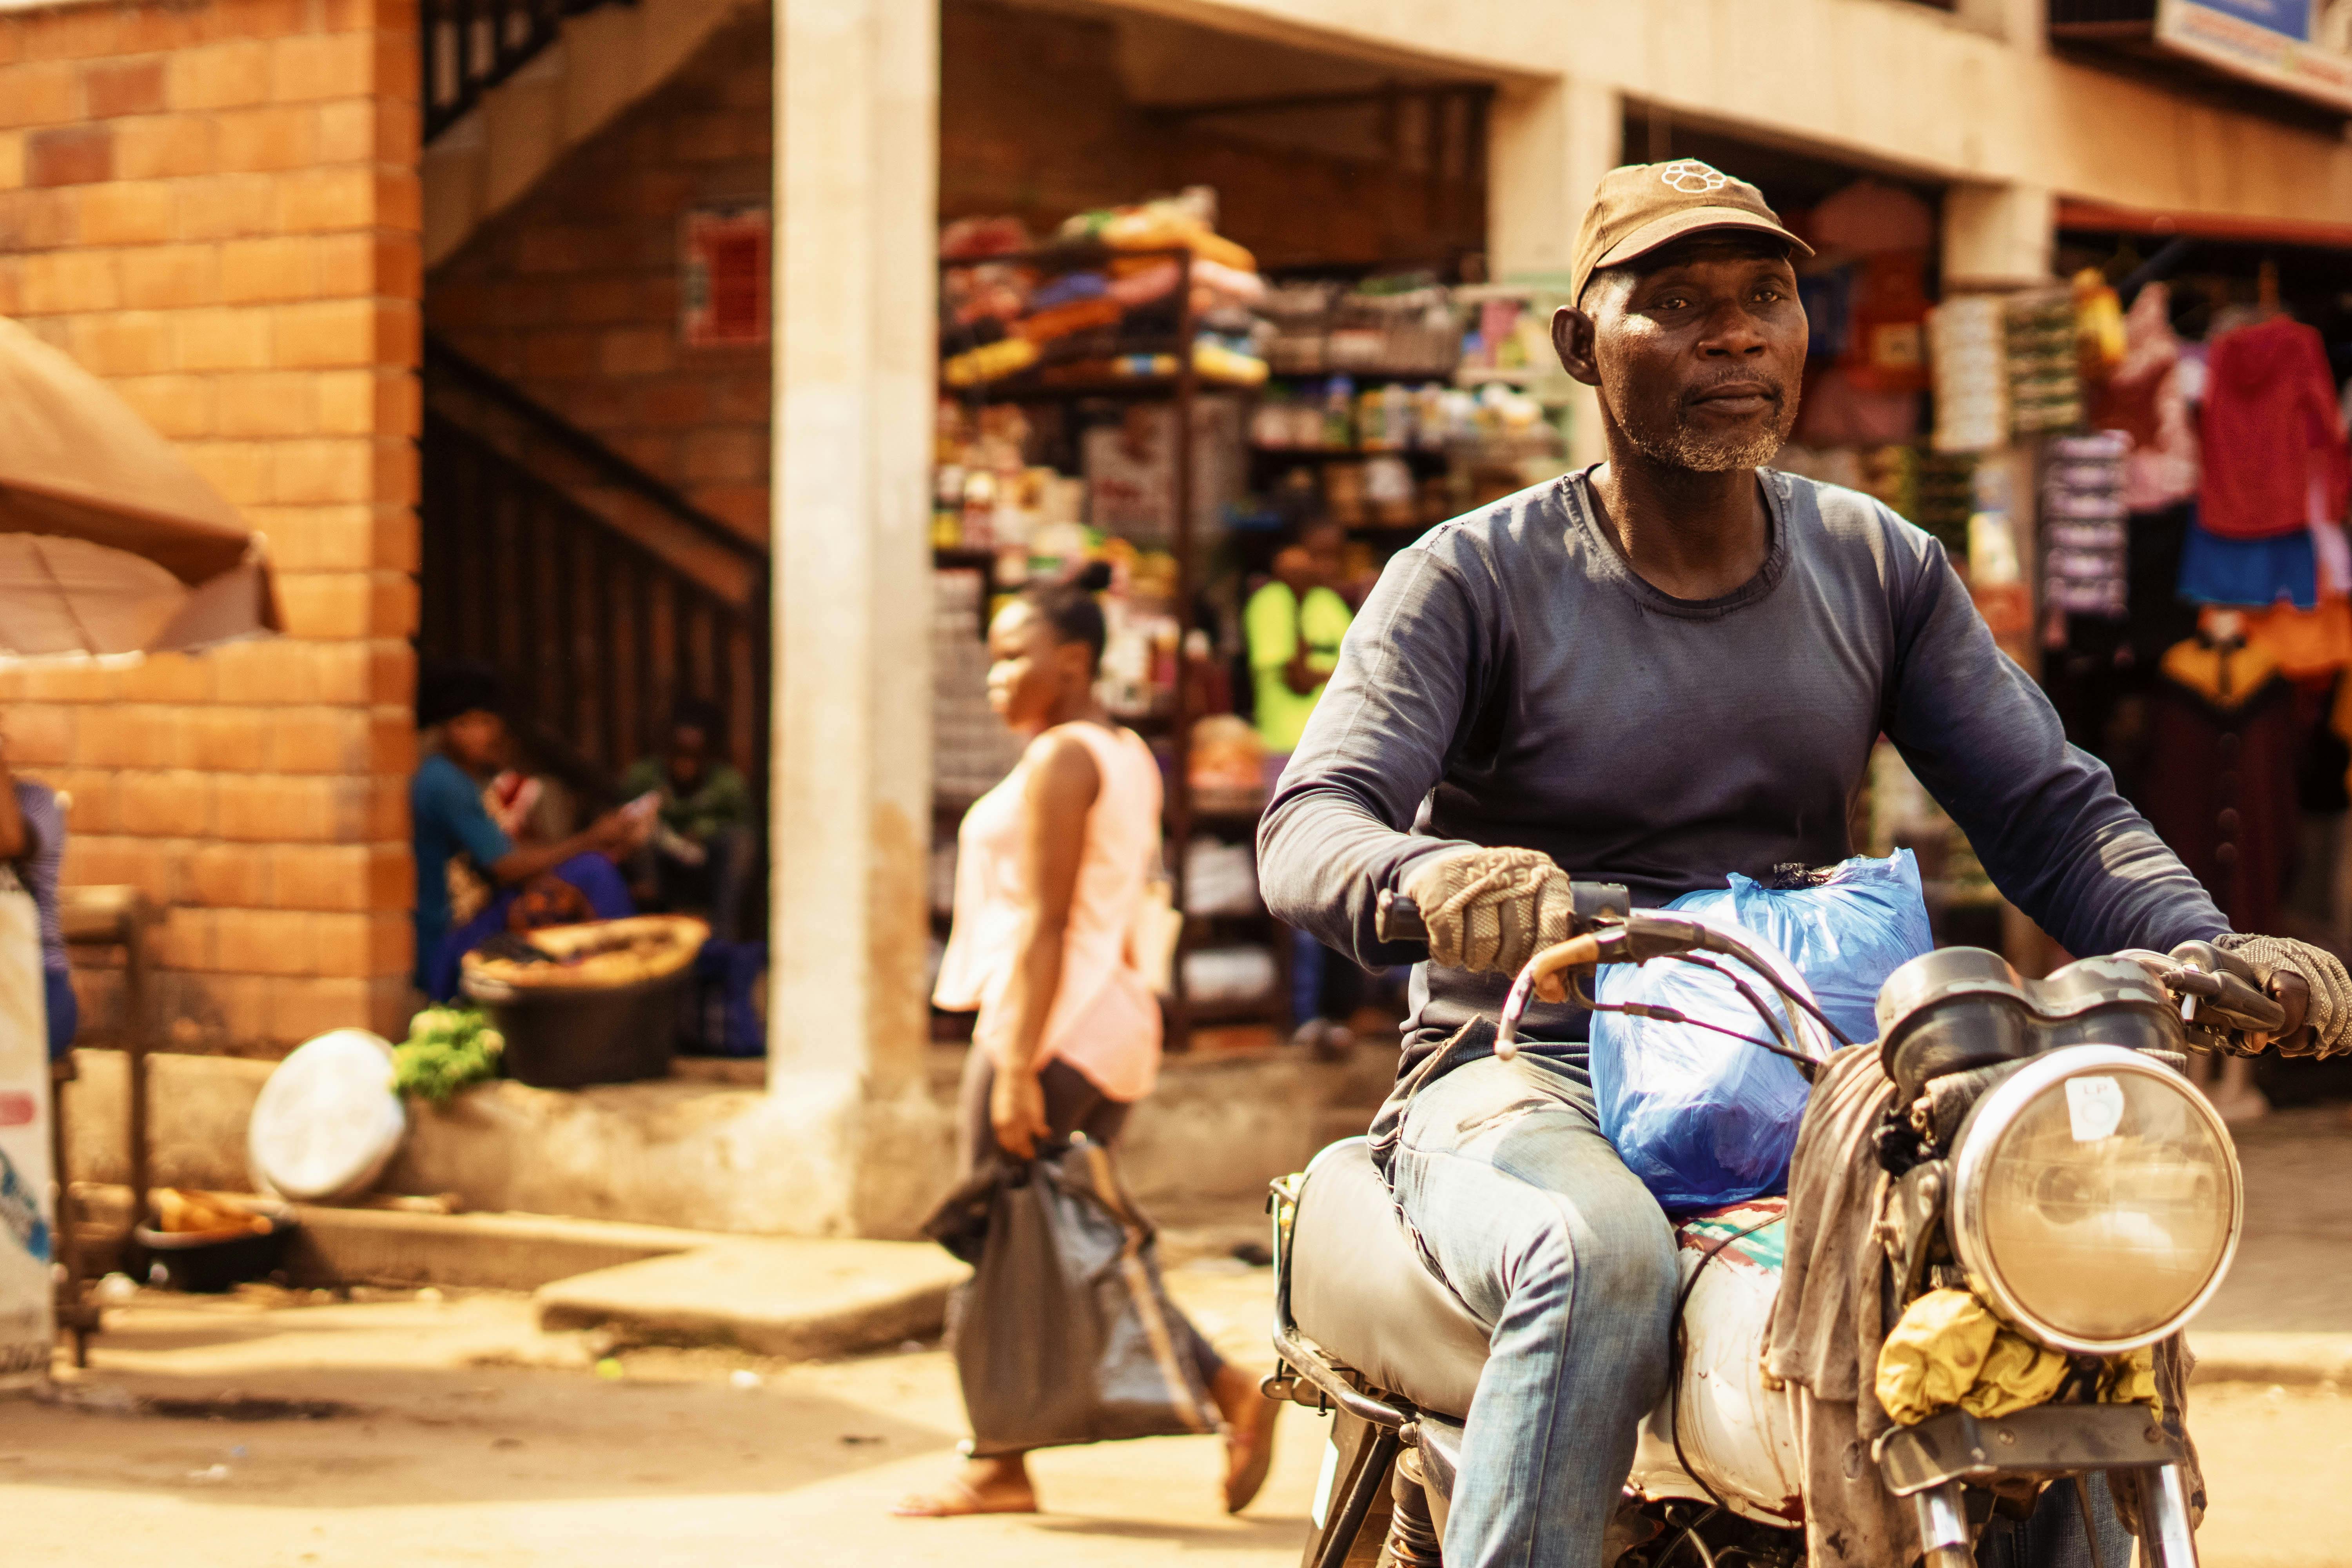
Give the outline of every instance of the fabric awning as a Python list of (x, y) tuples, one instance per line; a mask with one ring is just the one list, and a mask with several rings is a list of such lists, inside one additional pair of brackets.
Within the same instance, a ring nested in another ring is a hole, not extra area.
[(108, 656), (194, 648), (283, 629), (264, 541), (166, 439), (101, 381), (16, 322), (0, 318), (0, 658)]

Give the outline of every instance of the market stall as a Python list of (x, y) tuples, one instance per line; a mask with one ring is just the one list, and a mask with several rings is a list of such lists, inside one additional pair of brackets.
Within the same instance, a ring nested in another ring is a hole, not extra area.
[[(2198, 876), (2238, 930), (2277, 931), (2344, 950), (2352, 944), (2352, 835), (2347, 835), (2347, 761), (2352, 761), (2352, 571), (2342, 529), (2352, 488), (2345, 398), (2352, 361), (2352, 316), (2340, 285), (2352, 235), (2252, 235), (2228, 222), (2206, 226), (2072, 204), (2062, 207), (2059, 264), (2074, 277), (2080, 432), (2044, 443), (2042, 649), (2045, 683), (2074, 741), (2109, 763), (2122, 789)], [(2306, 1092), (2326, 1068), (2265, 1062), (2264, 1084), (2274, 1099)]]
[(1166, 773), (1171, 865), (1187, 916), (1171, 1032), (1289, 1026), (1292, 944), (1263, 910), (1251, 846), (1265, 791), (1265, 749), (1252, 724), (1242, 612), (1284, 543), (1319, 522), (1345, 531), (1341, 591), (1359, 600), (1388, 556), (1433, 523), (1561, 470), (1565, 379), (1545, 369), (1549, 300), (1527, 290), (1458, 288), (1421, 270), (1368, 277), (1265, 279), (1252, 254), (1218, 231), (1215, 193), (1195, 187), (1174, 197), (1075, 216), (1045, 242), (1009, 216), (950, 224), (941, 242), (941, 385), (935, 476), (935, 908), (949, 901), (954, 819), (1018, 754), (983, 704), (983, 635), (992, 605), (1025, 583), (1097, 559), (1113, 567), (1102, 692), (1112, 712), (1154, 742)]
[[(111, 389), (24, 328), (0, 320), (0, 662), (127, 660), (268, 634), (281, 625), (267, 550), (226, 500)], [(0, 862), (0, 1384), (46, 1375), (58, 1322), (75, 1331), (78, 1357), (96, 1318), (82, 1300), (75, 1249), (56, 1245), (74, 1217), (58, 1200), (63, 1164), (54, 1094), (73, 1078), (72, 1060), (50, 1028), (51, 980), (62, 983), (64, 940), (98, 940), (125, 947), (131, 977), (131, 1136), (135, 1222), (144, 1218), (143, 928), (135, 896), (95, 900), (112, 913), (77, 921), (39, 901), (56, 899), (56, 847), (31, 843), (13, 862)], [(19, 816), (29, 795), (45, 804), (47, 820), (64, 820), (47, 787), (0, 774)]]

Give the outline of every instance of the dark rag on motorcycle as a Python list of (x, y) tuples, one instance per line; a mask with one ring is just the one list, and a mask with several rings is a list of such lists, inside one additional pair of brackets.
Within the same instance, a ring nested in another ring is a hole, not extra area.
[[(1846, 815), (1882, 732), (1967, 835), (2001, 892), (2074, 952), (2156, 948), (2229, 931), (2214, 904), (2092, 758), (2067, 745), (2050, 703), (1995, 644), (1938, 543), (1867, 496), (1766, 468), (1795, 416), (1808, 334), (1790, 257), (1805, 250), (1751, 186), (1688, 161), (1612, 171), (1586, 216), (1573, 270), (1576, 305), (1557, 313), (1553, 341), (1568, 374), (1597, 390), (1608, 459), (1444, 524), (1392, 559), (1345, 639), (1338, 667), (1264, 817), (1260, 876), (1272, 911), (1369, 966), (1417, 961), (1400, 1085), (1374, 1125), (1375, 1152), (1425, 1258), (1494, 1332), (1468, 1424), (1444, 1549), (1449, 1568), (1592, 1568), (1632, 1459), (1638, 1420), (1664, 1390), (1677, 1262), (1665, 1216), (1598, 1131), (1583, 1051), (1587, 1016), (1565, 1004), (1531, 1008), (1517, 1060), (1440, 1048), (1468, 1022), (1498, 1010), (1512, 972), (1564, 927), (1568, 874), (1627, 884), (1638, 907), (1791, 862), (1822, 866), (1850, 854)], [(2310, 999), (2309, 1048), (2340, 1046), (2351, 989), (2334, 958), (2301, 944), (2266, 941), (2246, 955), (2278, 981), (2294, 1026)], [(1375, 903), (1384, 889), (1413, 897), (1431, 932), (1428, 952), (1377, 940)]]

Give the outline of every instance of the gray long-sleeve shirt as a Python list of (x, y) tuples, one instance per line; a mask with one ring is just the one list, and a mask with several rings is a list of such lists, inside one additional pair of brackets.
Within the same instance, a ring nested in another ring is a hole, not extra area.
[[(1772, 527), (1766, 563), (1735, 593), (1706, 602), (1672, 599), (1637, 576), (1596, 518), (1584, 474), (1545, 483), (1441, 526), (1391, 560), (1345, 639), (1336, 670), (1265, 815), (1259, 835), (1262, 888), (1272, 912), (1370, 966), (1425, 960), (1424, 951), (1376, 939), (1375, 900), (1421, 858), (1466, 845), (1533, 847), (1578, 878), (1626, 883), (1638, 908), (1786, 864), (1825, 865), (1852, 854), (1847, 816), (1881, 732), (1967, 835), (2000, 890), (2073, 952), (2169, 945), (2229, 929), (2210, 898), (2089, 756), (2069, 745), (2047, 700), (1995, 644), (1937, 542), (1869, 497), (1785, 473), (1759, 471)], [(1497, 1012), (1509, 977), (1416, 964), (1402, 1073), (1472, 1017)], [(1587, 1015), (1536, 1004), (1524, 1033), (1535, 1041), (1580, 1041)]]

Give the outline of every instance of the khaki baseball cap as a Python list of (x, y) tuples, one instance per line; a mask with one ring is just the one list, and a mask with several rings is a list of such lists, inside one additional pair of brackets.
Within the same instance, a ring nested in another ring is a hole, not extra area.
[(1578, 240), (1572, 272), (1573, 295), (1580, 301), (1591, 276), (1599, 269), (1628, 262), (1689, 234), (1705, 229), (1731, 228), (1761, 232), (1785, 240), (1799, 254), (1811, 257), (1812, 249), (1784, 226), (1756, 187), (1693, 159), (1667, 163), (1620, 166), (1604, 175), (1584, 216)]

